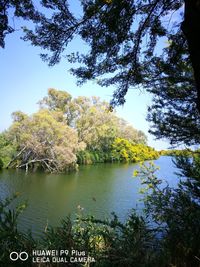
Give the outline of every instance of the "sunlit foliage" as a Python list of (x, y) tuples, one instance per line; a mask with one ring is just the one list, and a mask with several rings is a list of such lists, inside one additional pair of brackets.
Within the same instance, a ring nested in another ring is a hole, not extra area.
[(113, 160), (116, 160), (124, 162), (136, 162), (148, 160), (155, 159), (159, 157), (159, 153), (152, 148), (148, 146), (141, 144), (136, 144), (132, 143), (125, 139), (120, 138), (116, 138), (113, 144), (112, 145), (112, 152)]
[[(109, 111), (109, 103), (102, 101), (97, 97), (78, 97), (73, 99), (69, 93), (51, 88), (48, 91), (48, 95), (39, 102), (39, 111), (29, 116), (21, 111), (17, 111), (12, 114), (13, 123), (9, 129), (0, 136), (0, 157), (3, 161), (5, 167), (13, 167), (26, 169), (26, 171), (31, 170), (42, 169), (51, 172), (61, 172), (77, 169), (77, 163), (82, 164), (89, 164), (97, 162), (109, 162), (113, 161), (113, 144), (117, 138), (125, 138), (127, 143), (137, 144), (137, 151), (135, 151), (135, 160), (132, 158), (130, 161), (144, 160), (148, 158), (152, 158), (151, 151), (145, 144), (147, 139), (144, 133), (135, 129), (124, 120), (116, 116), (115, 112)], [(115, 156), (117, 160), (119, 156)]]

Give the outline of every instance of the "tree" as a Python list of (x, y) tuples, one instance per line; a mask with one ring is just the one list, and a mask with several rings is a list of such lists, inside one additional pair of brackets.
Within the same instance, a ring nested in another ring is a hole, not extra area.
[[(164, 59), (160, 57), (158, 58), (154, 58), (154, 64), (157, 65), (155, 75), (158, 79), (154, 82), (154, 86), (148, 90), (153, 96), (152, 103), (148, 110), (147, 120), (152, 123), (149, 132), (155, 135), (158, 139), (163, 138), (168, 138), (172, 145), (181, 145), (179, 144), (194, 145), (200, 143), (200, 117), (195, 103), (197, 98), (197, 93), (195, 88), (195, 84), (193, 79), (192, 68), (189, 62), (189, 57), (186, 49), (184, 45), (185, 42), (181, 35), (176, 36), (176, 40), (172, 40), (165, 49), (164, 51), (166, 55)], [(179, 55), (175, 52), (179, 49)]]
[[(191, 65), (193, 69), (197, 95), (195, 101), (200, 112), (200, 77), (199, 73), (200, 67), (199, 37), (200, 29), (200, 0), (178, 0), (172, 1), (154, 0), (150, 1), (142, 0), (134, 1), (120, 0), (94, 0), (78, 1), (82, 9), (82, 14), (78, 16), (72, 13), (68, 1), (58, 0), (41, 0), (42, 10), (46, 9), (48, 14), (40, 12), (35, 8), (34, 1), (8, 1), (1, 5), (0, 14), (2, 20), (0, 34), (1, 46), (4, 47), (4, 39), (6, 35), (14, 30), (9, 23), (9, 10), (14, 9), (14, 16), (32, 20), (35, 24), (35, 30), (29, 30), (24, 28), (26, 34), (24, 39), (31, 41), (33, 45), (39, 46), (52, 52), (52, 56), (43, 53), (42, 58), (48, 61), (51, 66), (58, 63), (64, 50), (73, 38), (78, 35), (88, 44), (90, 49), (85, 55), (79, 54), (72, 54), (69, 58), (70, 62), (78, 61), (82, 64), (80, 68), (71, 70), (79, 79), (79, 83), (88, 80), (103, 77), (98, 83), (107, 86), (114, 83), (119, 88), (114, 92), (113, 105), (122, 104), (125, 102), (125, 95), (130, 87), (140, 86), (150, 88), (152, 85), (151, 81), (156, 79), (154, 72), (157, 68), (152, 63), (154, 56), (162, 56), (163, 40), (171, 40), (173, 37), (178, 43), (178, 38), (174, 38), (181, 34), (184, 40), (184, 44), (187, 48), (187, 52), (190, 56)], [(109, 74), (109, 78), (105, 78), (104, 74)], [(179, 49), (177, 49), (175, 54), (179, 55)], [(183, 8), (185, 9), (183, 18)]]
[(162, 179), (158, 179), (156, 175), (157, 168), (152, 163), (148, 165), (144, 164), (140, 170), (135, 172), (135, 174), (140, 176), (143, 187), (143, 193), (146, 193), (144, 198), (146, 214), (149, 219), (154, 222), (153, 227), (157, 230), (157, 234), (160, 238), (159, 245), (162, 249), (161, 258), (163, 258), (164, 266), (175, 266), (180, 267), (184, 266), (191, 267), (199, 267), (199, 263), (200, 249), (199, 245), (200, 231), (199, 225), (200, 211), (200, 184), (199, 180), (200, 170), (200, 164), (199, 155), (195, 153), (192, 157), (180, 157), (178, 161), (179, 167), (179, 178), (182, 178), (175, 188), (171, 188), (167, 182), (166, 187)]
[(104, 101), (100, 101), (100, 99), (96, 97), (89, 98), (91, 99), (86, 100), (89, 105), (86, 111), (81, 113), (79, 117), (75, 123), (78, 133), (80, 140), (87, 144), (87, 148), (91, 151), (100, 151), (105, 152), (109, 150), (113, 141), (117, 134), (118, 129), (117, 126), (117, 117), (112, 113), (108, 110), (109, 104)]
[(48, 90), (48, 95), (45, 97), (40, 101), (39, 102), (40, 108), (46, 108), (51, 111), (53, 111), (54, 115), (58, 121), (60, 121), (64, 122), (68, 125), (71, 126), (72, 123), (75, 115), (74, 112), (74, 106), (72, 102), (72, 97), (68, 92), (54, 89), (55, 88), (51, 88), (49, 89)]
[(188, 48), (189, 52), (195, 79), (197, 91), (197, 105), (199, 113), (200, 111), (200, 50), (199, 52), (200, 40), (199, 36), (200, 30), (200, 1), (198, 0), (185, 0), (185, 8), (184, 21), (182, 24), (182, 29), (184, 33), (187, 40)]
[(147, 137), (143, 132), (139, 130), (139, 131), (135, 129), (124, 120), (125, 119), (119, 118), (118, 123), (118, 127), (119, 131), (117, 135), (117, 137), (128, 140), (128, 141), (132, 143), (147, 144)]
[(53, 88), (49, 88), (51, 89), (48, 89), (48, 96), (43, 98), (40, 102), (39, 100), (40, 107), (43, 108), (47, 107), (49, 110), (54, 111), (60, 111), (64, 113), (64, 114), (67, 112), (68, 106), (71, 100), (72, 100), (72, 96), (68, 93), (64, 91), (57, 90)]
[(71, 128), (64, 123), (56, 120), (56, 114), (52, 111), (43, 109), (30, 116), (21, 116), (19, 121), (19, 112), (14, 113), (15, 120), (8, 132), (11, 141), (17, 145), (17, 152), (8, 165), (19, 168), (32, 169), (41, 168), (50, 172), (61, 172), (76, 168), (76, 153), (80, 148), (76, 131)]
[(32, 19), (35, 23), (37, 20), (38, 17), (39, 19), (39, 14), (36, 10), (36, 9), (32, 0), (19, 0), (21, 1), (15, 0), (11, 0), (3, 1), (5, 0), (0, 0), (0, 47), (4, 48), (5, 46), (5, 39), (6, 35), (15, 31), (15, 24), (11, 19), (11, 17), (16, 18), (21, 18), (27, 20)]

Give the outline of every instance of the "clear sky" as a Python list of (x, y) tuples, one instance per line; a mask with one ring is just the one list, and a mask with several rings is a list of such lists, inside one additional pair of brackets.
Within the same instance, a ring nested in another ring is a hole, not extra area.
[[(115, 89), (114, 87), (106, 88), (99, 86), (93, 82), (89, 82), (80, 87), (77, 87), (76, 82), (76, 78), (72, 76), (69, 72), (71, 66), (66, 60), (62, 60), (59, 64), (53, 67), (48, 67), (48, 65), (40, 59), (39, 55), (41, 51), (40, 48), (32, 47), (30, 43), (20, 40), (21, 31), (14, 32), (6, 37), (6, 45), (5, 49), (0, 49), (0, 93), (1, 97), (0, 114), (1, 118), (0, 125), (0, 131), (2, 131), (10, 126), (11, 122), (11, 112), (19, 110), (29, 114), (37, 111), (38, 107), (37, 102), (44, 97), (47, 93), (48, 88), (54, 88), (67, 91), (74, 97), (82, 95), (89, 96), (100, 96), (102, 100), (110, 100)], [(151, 96), (145, 92), (141, 92), (138, 90), (129, 90), (126, 104), (122, 107), (117, 108), (117, 114), (125, 119), (137, 129), (144, 131), (148, 138), (148, 144), (158, 149), (165, 149), (169, 147), (169, 143), (165, 141), (155, 141), (153, 136), (148, 134), (149, 124), (145, 119), (147, 111), (147, 107), (151, 102)], [(72, 51), (72, 47), (81, 51), (85, 49), (78, 39), (73, 42), (68, 51)]]

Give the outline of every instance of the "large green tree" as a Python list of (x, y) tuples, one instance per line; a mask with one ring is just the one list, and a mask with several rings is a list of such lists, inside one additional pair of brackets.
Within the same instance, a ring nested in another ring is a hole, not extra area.
[(45, 109), (41, 109), (36, 113), (31, 116), (28, 116), (21, 112), (17, 112), (13, 113), (14, 121), (8, 132), (9, 139), (17, 148), (17, 152), (8, 165), (9, 166), (20, 168), (31, 169), (41, 168), (50, 172), (61, 172), (76, 168), (76, 153), (81, 147), (78, 141), (78, 137), (76, 131), (68, 126), (63, 122), (57, 121), (57, 113)]
[(116, 116), (115, 112), (109, 112), (109, 104), (105, 101), (101, 101), (99, 97), (86, 97), (80, 96), (73, 99), (69, 93), (51, 88), (48, 91), (48, 95), (42, 99), (39, 103), (41, 108), (46, 108), (49, 110), (54, 112), (54, 117), (56, 114), (57, 120), (62, 121), (72, 128), (76, 129), (79, 137), (79, 142), (84, 142), (90, 151), (96, 151), (94, 150), (105, 151), (110, 150), (112, 143), (116, 137), (124, 138), (134, 143), (146, 143), (147, 138), (143, 132), (135, 129), (124, 120)]
[[(0, 14), (1, 22), (0, 34), (1, 46), (4, 47), (4, 39), (6, 34), (13, 31), (14, 29), (9, 22), (9, 12), (14, 12), (15, 16), (25, 19), (31, 19), (35, 24), (35, 30), (25, 30), (26, 34), (25, 39), (31, 41), (33, 45), (39, 46), (53, 53), (49, 55), (42, 54), (43, 59), (48, 60), (50, 65), (58, 63), (64, 50), (74, 37), (78, 34), (89, 46), (88, 53), (68, 56), (71, 62), (77, 61), (81, 62), (81, 67), (71, 71), (78, 77), (80, 82), (101, 77), (100, 84), (107, 86), (111, 84), (117, 85), (118, 89), (114, 92), (113, 105), (125, 103), (125, 96), (130, 87), (141, 86), (148, 88), (153, 86), (152, 80), (159, 82), (154, 74), (161, 67), (154, 64), (154, 57), (161, 57), (166, 55), (163, 49), (164, 45), (163, 40), (173, 40), (181, 45), (187, 47), (187, 52), (190, 56), (190, 60), (194, 75), (196, 96), (194, 101), (200, 112), (200, 54), (199, 50), (200, 42), (200, 0), (177, 0), (173, 1), (157, 0), (148, 1), (144, 0), (93, 0), (77, 1), (83, 10), (74, 14), (71, 10), (71, 5), (75, 2), (60, 0), (40, 0), (41, 8), (44, 12), (38, 11), (40, 7), (36, 1), (24, 1), (10, 0), (0, 2)], [(181, 44), (176, 36), (182, 36), (183, 43)], [(179, 55), (179, 49), (177, 49), (175, 54)], [(106, 79), (104, 74), (110, 74)]]

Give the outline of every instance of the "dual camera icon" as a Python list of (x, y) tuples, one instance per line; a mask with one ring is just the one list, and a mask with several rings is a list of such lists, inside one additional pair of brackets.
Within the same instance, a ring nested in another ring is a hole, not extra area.
[(26, 261), (27, 260), (29, 256), (27, 252), (24, 251), (19, 253), (14, 251), (12, 253), (11, 251), (9, 258), (10, 256), (10, 260), (15, 261), (19, 260), (18, 259), (22, 261)]

